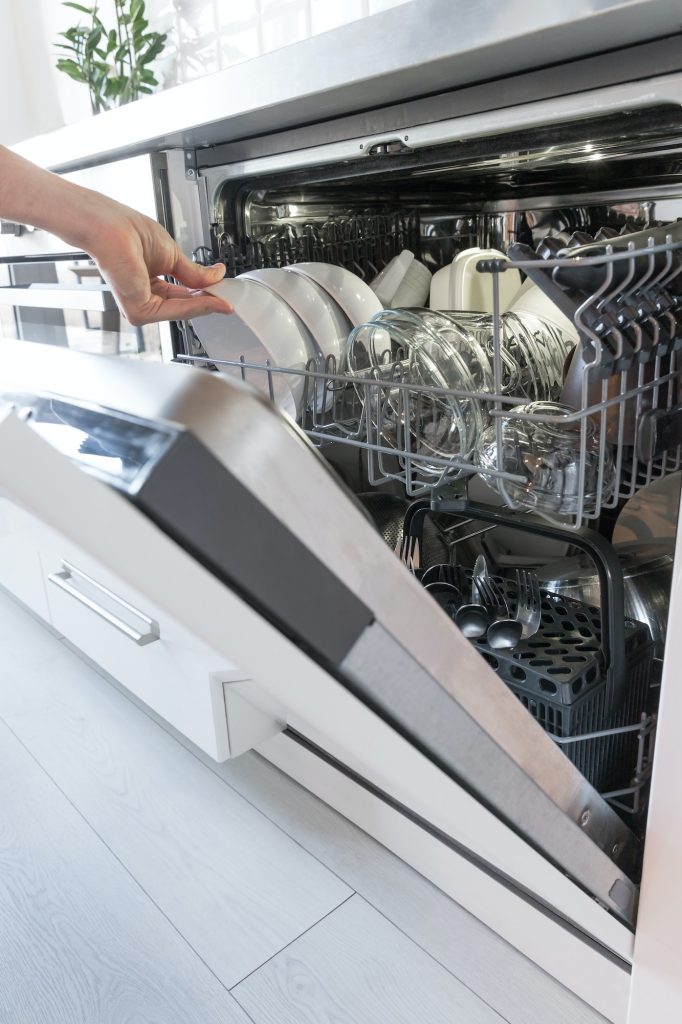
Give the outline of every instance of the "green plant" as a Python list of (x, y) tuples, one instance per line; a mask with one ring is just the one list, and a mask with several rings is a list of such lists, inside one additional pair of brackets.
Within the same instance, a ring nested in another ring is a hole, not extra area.
[(166, 34), (148, 30), (148, 22), (145, 16), (145, 0), (115, 0), (116, 28), (107, 29), (100, 18), (97, 2), (92, 8), (67, 0), (63, 5), (73, 9), (88, 18), (87, 24), (80, 23), (59, 34), (67, 41), (55, 44), (62, 50), (69, 53), (57, 59), (57, 68), (73, 79), (88, 86), (93, 114), (138, 99), (141, 95), (151, 93), (158, 82), (149, 65), (163, 52), (167, 38)]

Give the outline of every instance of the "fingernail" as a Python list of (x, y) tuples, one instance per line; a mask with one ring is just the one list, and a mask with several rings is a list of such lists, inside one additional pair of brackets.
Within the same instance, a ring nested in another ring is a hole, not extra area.
[(209, 268), (213, 271), (221, 270), (221, 276), (225, 276), (226, 268), (224, 264), (218, 261)]

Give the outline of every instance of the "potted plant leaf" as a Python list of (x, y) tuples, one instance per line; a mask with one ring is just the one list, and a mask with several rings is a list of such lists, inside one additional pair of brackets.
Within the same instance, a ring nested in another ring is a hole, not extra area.
[(167, 39), (167, 34), (149, 30), (149, 23), (146, 17), (145, 0), (115, 0), (115, 27), (107, 28), (100, 17), (97, 2), (91, 8), (71, 0), (66, 0), (64, 6), (72, 9), (80, 15), (79, 22), (59, 35), (66, 41), (55, 44), (64, 54), (57, 59), (57, 68), (76, 81), (87, 85), (93, 114), (133, 101), (152, 92), (158, 81), (150, 65), (163, 53)]

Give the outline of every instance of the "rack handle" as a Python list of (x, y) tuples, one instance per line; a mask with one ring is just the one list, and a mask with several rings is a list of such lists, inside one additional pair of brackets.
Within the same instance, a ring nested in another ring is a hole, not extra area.
[(590, 529), (568, 530), (555, 526), (536, 516), (529, 514), (518, 517), (508, 511), (465, 500), (433, 497), (430, 508), (436, 512), (468, 516), (498, 525), (521, 530), (572, 544), (588, 554), (596, 566), (599, 575), (602, 631), (602, 645), (606, 668), (611, 673), (617, 703), (623, 697), (626, 683), (625, 667), (624, 598), (623, 576), (620, 562), (612, 544), (595, 531)]
[[(160, 639), (159, 623), (144, 614), (101, 584), (68, 562), (62, 561), (62, 570), (48, 575), (49, 582), (58, 587), (130, 639), (138, 646), (145, 646)], [(78, 578), (142, 622), (147, 626), (146, 632), (140, 632), (123, 619), (99, 604), (83, 592), (75, 585)]]

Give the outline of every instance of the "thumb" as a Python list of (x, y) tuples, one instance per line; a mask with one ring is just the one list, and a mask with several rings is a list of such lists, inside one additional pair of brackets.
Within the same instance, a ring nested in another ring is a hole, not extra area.
[(169, 272), (182, 284), (192, 289), (201, 289), (217, 283), (225, 276), (226, 268), (221, 262), (209, 267), (205, 267), (193, 262), (183, 253), (178, 248), (175, 263)]

